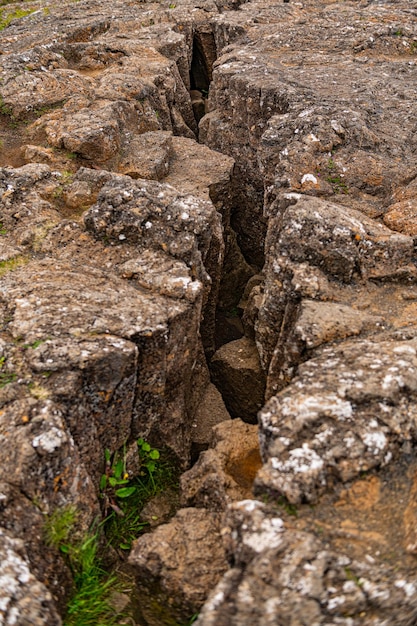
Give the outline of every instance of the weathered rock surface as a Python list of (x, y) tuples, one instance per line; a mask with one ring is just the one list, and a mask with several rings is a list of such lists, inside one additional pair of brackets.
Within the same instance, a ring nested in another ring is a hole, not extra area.
[(279, 517), (271, 515), (260, 502), (249, 500), (230, 506), (225, 539), (233, 566), (211, 594), (196, 623), (200, 626), (245, 626), (249, 624), (328, 624), (355, 625), (412, 624), (416, 619), (416, 604), (417, 582), (415, 577), (405, 580), (401, 574), (366, 554), (358, 560), (342, 552), (336, 552), (318, 537), (310, 533), (292, 530)]
[(257, 472), (261, 466), (261, 461), (259, 450), (258, 430), (257, 426), (248, 424), (239, 419), (225, 421), (213, 428), (212, 439), (210, 448), (201, 454), (196, 464), (189, 470), (182, 474), (180, 486), (181, 496), (181, 502), (183, 506), (192, 506), (217, 511), (223, 511), (228, 503), (251, 496), (252, 485)]
[(230, 419), (230, 415), (227, 410), (220, 392), (214, 384), (209, 383), (201, 399), (195, 415), (195, 420), (194, 427), (195, 431), (192, 437), (193, 444), (198, 446), (201, 450), (206, 448), (211, 441), (213, 436), (212, 430), (217, 424)]
[(227, 568), (225, 553), (220, 537), (220, 514), (213, 512), (209, 513), (203, 509), (187, 508), (179, 510), (174, 518), (167, 524), (158, 527), (153, 533), (142, 536), (134, 544), (129, 558), (129, 562), (138, 578), (140, 586), (151, 588), (154, 604), (156, 595), (160, 613), (158, 624), (167, 623), (165, 614), (176, 615), (178, 620), (184, 615), (191, 615), (199, 611), (209, 592), (218, 581)]
[(221, 392), (228, 410), (233, 417), (239, 417), (245, 421), (255, 424), (257, 412), (262, 406), (264, 402), (264, 375), (259, 360), (259, 355), (255, 343), (251, 340), (245, 337), (244, 338), (226, 343), (214, 354), (210, 365), (213, 381)]
[(19, 624), (23, 626), (58, 626), (62, 624), (61, 619), (55, 608), (52, 596), (45, 586), (33, 576), (23, 541), (9, 536), (0, 529), (0, 578), (2, 582), (0, 590), (0, 616), (2, 623), (6, 625)]
[[(237, 345), (251, 345), (251, 384), (231, 384), (232, 414), (253, 419), (263, 400), (265, 378), (268, 403), (260, 413), (260, 441), (264, 464), (255, 481), (259, 497), (270, 501), (266, 507), (254, 500), (230, 506), (233, 498), (249, 498), (252, 478), (258, 466), (255, 427), (229, 419), (214, 429), (214, 443), (183, 480), (184, 502), (200, 508), (182, 510), (174, 521), (140, 540), (135, 555), (139, 584), (147, 577), (159, 586), (170, 617), (144, 609), (148, 624), (187, 617), (199, 607), (226, 567), (219, 537), (223, 534), (232, 566), (199, 617), (198, 624), (323, 624), (409, 626), (417, 621), (415, 567), (417, 527), (415, 474), (416, 286), (415, 232), (416, 172), (416, 14), (412, 0), (250, 2), (218, 1), (128, 4), (121, 0), (89, 2), (55, 5), (33, 0), (34, 14), (14, 21), (1, 32), (0, 167), (0, 261), (0, 434), (2, 442), (0, 521), (2, 568), (8, 580), (0, 614), (5, 623), (58, 624), (69, 587), (70, 574), (54, 550), (44, 547), (44, 517), (60, 506), (73, 505), (81, 512), (80, 526), (85, 529), (98, 511), (97, 489), (105, 447), (114, 450), (140, 435), (169, 448), (185, 467), (197, 421), (205, 420), (214, 398), (205, 359), (227, 340), (246, 337), (219, 349), (231, 354), (229, 371), (236, 371)], [(236, 315), (246, 282), (265, 262), (262, 273), (245, 292), (242, 322)], [(218, 512), (229, 506), (223, 533)], [(247, 438), (233, 434), (241, 428), (253, 431)], [(157, 544), (161, 536), (170, 543), (171, 552)]]
[[(206, 368), (198, 337), (204, 301), (208, 303), (211, 286), (220, 275), (222, 256), (221, 218), (210, 201), (184, 195), (169, 186), (100, 171), (81, 169), (67, 186), (66, 192), (75, 205), (95, 202), (84, 216), (85, 224), (61, 218), (62, 191), (55, 206), (56, 190), (62, 186), (62, 175), (45, 165), (28, 164), (21, 169), (2, 169), (2, 219), (5, 250), (1, 292), (2, 343), (1, 380), (2, 423), (0, 433), (6, 452), (0, 471), (2, 486), (1, 526), (10, 537), (25, 537), (29, 552), (35, 603), (36, 579), (47, 586), (61, 608), (70, 587), (70, 574), (56, 552), (45, 547), (43, 526), (47, 515), (68, 504), (78, 508), (84, 531), (99, 512), (97, 493), (106, 447), (113, 452), (140, 434), (158, 446), (169, 446), (182, 464), (188, 463), (196, 406), (209, 378), (192, 376), (198, 359), (202, 369)], [(46, 601), (44, 623), (54, 623), (56, 612)], [(213, 240), (221, 254), (210, 253)], [(31, 528), (31, 537), (26, 539), (27, 528)]]

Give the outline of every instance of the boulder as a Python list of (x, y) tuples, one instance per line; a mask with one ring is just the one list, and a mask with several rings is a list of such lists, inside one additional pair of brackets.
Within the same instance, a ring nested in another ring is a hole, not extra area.
[(230, 505), (224, 533), (228, 552), (234, 564), (210, 595), (196, 623), (200, 626), (246, 626), (249, 622), (254, 625), (297, 624), (313, 624), (368, 625), (397, 624), (405, 626), (416, 620), (415, 596), (417, 589), (415, 575), (398, 572), (378, 559), (370, 558), (355, 559), (343, 552), (337, 552), (311, 533), (291, 529), (281, 519), (265, 509), (265, 505), (253, 500), (240, 502)]
[[(191, 615), (199, 611), (209, 592), (218, 581), (227, 568), (224, 549), (220, 537), (220, 514), (199, 509), (186, 508), (179, 510), (174, 518), (167, 524), (160, 526), (151, 534), (144, 535), (134, 542), (129, 561), (141, 589), (146, 595), (146, 587), (152, 593), (151, 602), (158, 605), (157, 610), (151, 610), (155, 620), (147, 623), (169, 624), (172, 619), (181, 619), (183, 615)], [(142, 611), (147, 615), (146, 606), (147, 600), (143, 597)]]
[(258, 352), (255, 343), (246, 337), (224, 344), (214, 355), (210, 363), (210, 368), (213, 382), (217, 386), (232, 417), (239, 417), (245, 421), (252, 423), (256, 422), (257, 411), (262, 407), (264, 398), (264, 376), (260, 365)]
[(258, 430), (257, 426), (248, 424), (239, 419), (235, 419), (222, 422), (213, 428), (211, 444), (209, 449), (201, 453), (199, 459), (191, 469), (182, 474), (180, 480), (181, 502), (182, 506), (193, 506), (222, 512), (226, 507), (227, 503), (252, 496), (252, 485), (257, 472), (261, 467), (259, 448)]

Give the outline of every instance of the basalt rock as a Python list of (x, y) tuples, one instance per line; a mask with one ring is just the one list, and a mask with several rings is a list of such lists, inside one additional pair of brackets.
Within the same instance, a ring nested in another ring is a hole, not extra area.
[[(257, 428), (231, 419), (214, 428), (215, 443), (183, 479), (183, 501), (199, 508), (182, 510), (171, 523), (139, 540), (133, 556), (139, 585), (148, 579), (180, 623), (201, 607), (209, 590), (227, 569), (221, 535), (231, 567), (203, 609), (198, 622), (202, 626), (228, 624), (341, 624), (346, 626), (410, 626), (416, 622), (415, 318), (417, 313), (414, 212), (416, 194), (416, 124), (414, 110), (417, 28), (412, 0), (355, 2), (192, 1), (128, 5), (122, 0), (30, 5), (37, 10), (23, 19), (15, 19), (1, 33), (0, 127), (0, 434), (5, 455), (0, 468), (1, 618), (8, 624), (59, 624), (70, 587), (70, 572), (54, 548), (45, 546), (44, 519), (59, 507), (76, 506), (84, 532), (98, 511), (97, 488), (107, 447), (112, 453), (126, 442), (130, 451), (136, 436), (169, 448), (184, 468), (189, 458), (196, 422), (206, 419), (213, 401), (206, 356), (210, 359), (223, 342), (246, 335), (236, 343), (251, 346), (249, 371), (257, 379), (228, 393), (238, 403), (234, 414), (254, 419), (263, 402), (265, 378), (267, 403), (258, 416), (263, 465), (255, 481), (258, 498), (230, 505), (234, 498), (251, 497), (251, 481), (260, 463), (255, 444)], [(248, 446), (231, 433), (240, 428), (252, 430)], [(163, 622), (150, 611), (151, 600), (143, 611), (149, 624)], [(231, 369), (235, 369), (236, 342), (219, 349), (233, 354)], [(201, 507), (223, 510), (227, 504), (226, 521)], [(244, 283), (263, 267), (260, 275), (245, 289)], [(230, 320), (229, 331), (223, 332), (222, 319)], [(216, 412), (227, 418), (216, 398)]]
[[(129, 558), (129, 562), (138, 578), (140, 587), (151, 590), (151, 601), (156, 602), (161, 606), (155, 617), (155, 608), (150, 613), (149, 624), (169, 624), (173, 618), (180, 619), (184, 615), (191, 615), (199, 611), (208, 593), (218, 581), (227, 568), (224, 549), (220, 537), (220, 514), (213, 512), (209, 513), (203, 509), (187, 508), (179, 510), (174, 518), (169, 523), (158, 527), (153, 534), (147, 534), (135, 541)], [(147, 601), (144, 597), (142, 611), (147, 614), (146, 607)]]
[(54, 600), (63, 612), (72, 576), (56, 551), (45, 547), (44, 521), (54, 510), (73, 505), (78, 510), (81, 533), (99, 513), (97, 496), (105, 448), (112, 452), (141, 435), (158, 447), (167, 446), (184, 466), (189, 458), (196, 405), (206, 389), (208, 375), (193, 375), (206, 367), (198, 336), (203, 306), (208, 301), (212, 282), (207, 270), (220, 277), (222, 257), (210, 253), (214, 240), (221, 251), (221, 218), (210, 201), (184, 195), (169, 186), (95, 170), (83, 169), (68, 181), (65, 192), (75, 205), (95, 202), (84, 216), (85, 223), (62, 219), (62, 193), (55, 195), (62, 185), (62, 175), (46, 165), (29, 164), (20, 169), (3, 169), (1, 173), (4, 243), (0, 308), (3, 331), (1, 347), (2, 421), (0, 432), (6, 455), (1, 466), (2, 496), (1, 526), (12, 537), (25, 537), (34, 592), (33, 624), (36, 620), (36, 581), (48, 587), (52, 600), (45, 590), (44, 623), (55, 623)]
[(246, 337), (238, 340), (226, 343), (213, 356), (210, 365), (213, 381), (222, 393), (226, 406), (233, 417), (239, 417), (243, 420), (252, 423), (256, 422), (257, 411), (262, 407), (264, 400), (264, 377), (259, 360), (259, 356), (255, 343)]
[(247, 497), (251, 497), (253, 480), (261, 466), (259, 451), (258, 429), (256, 425), (250, 425), (238, 419), (224, 421), (213, 428), (211, 444), (208, 450), (202, 453), (195, 465), (181, 476), (181, 502), (183, 506), (192, 506), (217, 511), (223, 511), (228, 503)]
[(249, 624), (312, 624), (369, 625), (398, 624), (405, 626), (414, 622), (416, 618), (415, 599), (417, 588), (415, 576), (405, 578), (402, 572), (394, 571), (376, 558), (353, 559), (349, 554), (335, 551), (314, 534), (290, 529), (280, 517), (276, 517), (259, 502), (251, 500), (240, 502), (230, 506), (225, 528), (225, 541), (233, 566), (211, 594), (197, 621), (198, 626), (245, 626)]

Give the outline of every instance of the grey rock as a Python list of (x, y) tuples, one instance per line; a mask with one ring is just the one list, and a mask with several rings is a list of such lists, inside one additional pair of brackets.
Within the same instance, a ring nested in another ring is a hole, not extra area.
[(197, 444), (206, 448), (211, 441), (213, 436), (212, 431), (215, 426), (223, 421), (230, 420), (230, 415), (226, 408), (221, 395), (217, 388), (210, 382), (206, 388), (200, 402), (195, 415), (195, 423), (194, 425), (195, 431), (192, 437), (193, 444)]
[(383, 337), (379, 339), (346, 341), (339, 346), (324, 348), (319, 356), (299, 366), (298, 375), (290, 386), (271, 399), (260, 413), (260, 436), (262, 456), (265, 463), (256, 480), (258, 493), (264, 489), (283, 495), (291, 502), (315, 502), (331, 480), (349, 481), (363, 471), (391, 463), (404, 440), (412, 440), (415, 436), (414, 411), (416, 353), (415, 340), (394, 341)]
[(268, 513), (262, 504), (256, 501), (243, 501), (229, 506), (229, 512), (225, 525), (224, 535), (228, 551), (234, 562), (234, 567), (228, 571), (209, 597), (196, 623), (200, 626), (245, 626), (249, 623), (257, 625), (315, 624), (319, 625), (336, 624), (347, 626), (398, 624), (406, 626), (416, 620), (415, 595), (417, 590), (415, 577), (405, 577), (372, 558), (358, 561), (351, 558), (348, 554), (336, 553), (311, 533), (296, 531), (287, 527), (281, 519)]
[(23, 540), (11, 536), (0, 527), (0, 574), (2, 583), (0, 590), (0, 618), (3, 625), (8, 626), (19, 623), (23, 626), (60, 626), (62, 622), (53, 602), (52, 596), (45, 586), (33, 576)]

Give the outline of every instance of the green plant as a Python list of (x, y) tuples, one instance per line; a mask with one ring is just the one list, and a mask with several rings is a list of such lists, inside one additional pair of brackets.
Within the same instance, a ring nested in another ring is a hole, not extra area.
[(332, 185), (334, 193), (342, 193), (347, 194), (348, 192), (348, 188), (346, 184), (343, 180), (340, 175), (335, 175), (337, 176), (329, 176), (325, 179)]
[(7, 260), (0, 262), (0, 277), (4, 275), (10, 271), (12, 271), (25, 264), (29, 261), (25, 257), (21, 256), (17, 256)]
[(44, 339), (35, 340), (33, 343), (29, 344), (24, 344), (22, 347), (26, 349), (35, 349), (41, 345), (50, 338), (46, 338)]
[(115, 614), (110, 602), (112, 594), (117, 590), (117, 579), (115, 575), (108, 575), (101, 565), (98, 555), (99, 538), (97, 533), (87, 535), (78, 545), (68, 545), (67, 559), (73, 574), (75, 591), (67, 606), (67, 610), (64, 619), (64, 626), (112, 626), (118, 623), (120, 617)]
[(6, 363), (6, 357), (2, 356), (1, 358), (0, 356), (0, 388), (2, 388), (11, 383), (15, 381), (17, 377), (17, 374), (12, 372), (7, 371), (3, 371)]
[(116, 616), (110, 602), (112, 594), (117, 590), (119, 585), (115, 575), (108, 575), (103, 568), (98, 554), (99, 544), (99, 531), (90, 531), (77, 541), (71, 543), (70, 538), (77, 520), (77, 510), (72, 505), (60, 509), (56, 509), (45, 522), (44, 529), (46, 543), (61, 551), (73, 575), (74, 591), (69, 601), (64, 619), (64, 626), (112, 626), (118, 623), (120, 616)]
[(284, 496), (280, 496), (277, 500), (277, 505), (283, 509), (289, 516), (297, 517), (298, 516), (298, 512), (296, 506), (288, 501)]
[(137, 444), (140, 463), (140, 474), (131, 480), (126, 470), (126, 449), (124, 445), (121, 452), (116, 452), (112, 457), (109, 450), (105, 450), (105, 472), (100, 479), (100, 488), (101, 496), (104, 502), (104, 514), (106, 518), (105, 528), (107, 537), (110, 544), (123, 550), (129, 550), (133, 541), (149, 523), (141, 521), (141, 511), (148, 500), (157, 494), (169, 488), (176, 488), (178, 484), (176, 470), (167, 455), (161, 456), (160, 452), (143, 439), (139, 437)]
[(7, 234), (7, 231), (4, 227), (2, 222), (0, 222), (0, 235), (3, 235)]
[(67, 543), (69, 535), (74, 527), (77, 517), (77, 512), (75, 507), (71, 505), (65, 507), (55, 509), (54, 511), (45, 522), (44, 527), (44, 533), (46, 544), (52, 546), (64, 553), (68, 553), (68, 547)]
[(363, 586), (363, 582), (361, 581), (359, 577), (358, 577), (351, 571), (349, 567), (345, 567), (345, 572), (347, 579), (353, 581), (358, 588), (360, 588)]
[(179, 624), (178, 626), (192, 626), (192, 624), (194, 624), (198, 617), (198, 613), (197, 613), (193, 615), (183, 624)]
[[(0, 114), (10, 116), (12, 116), (12, 108), (7, 105), (6, 105), (2, 96), (0, 96)], [(0, 13), (0, 31), (1, 29), (1, 11)]]

